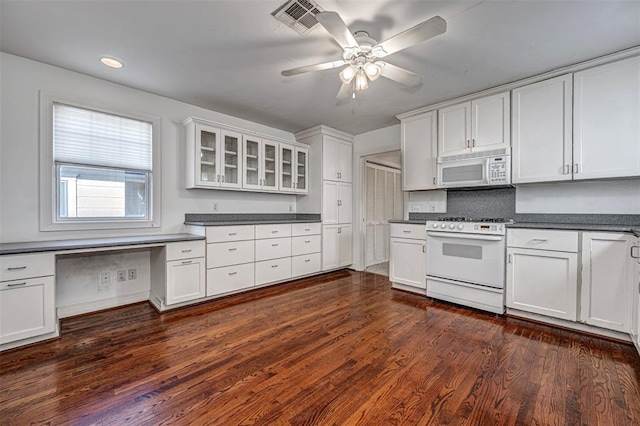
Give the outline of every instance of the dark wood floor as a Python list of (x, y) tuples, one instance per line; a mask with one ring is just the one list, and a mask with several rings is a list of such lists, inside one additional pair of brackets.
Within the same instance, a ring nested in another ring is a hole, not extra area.
[(640, 361), (634, 347), (462, 308), (390, 289), (386, 277), (344, 271), (158, 315), (147, 303), (62, 321), (61, 339), (0, 354), (0, 425), (30, 424), (207, 424), (224, 425), (257, 424), (379, 425), (383, 424), (556, 425), (640, 425)]

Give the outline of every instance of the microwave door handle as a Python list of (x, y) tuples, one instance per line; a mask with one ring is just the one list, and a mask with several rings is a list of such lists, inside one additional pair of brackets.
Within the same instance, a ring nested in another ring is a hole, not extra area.
[(491, 158), (486, 158), (485, 160), (484, 167), (484, 171), (483, 176), (484, 184), (489, 185), (490, 181), (490, 177), (489, 176), (491, 172)]
[(503, 240), (504, 236), (490, 235), (461, 234), (443, 232), (431, 231), (427, 231), (428, 236), (444, 238), (461, 239), (474, 240), (495, 241), (499, 241)]

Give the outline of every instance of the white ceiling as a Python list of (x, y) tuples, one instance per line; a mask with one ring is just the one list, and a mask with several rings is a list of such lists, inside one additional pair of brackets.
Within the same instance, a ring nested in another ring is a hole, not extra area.
[[(335, 106), (335, 96), (340, 86), (336, 69), (283, 78), (281, 70), (340, 58), (341, 49), (321, 26), (302, 37), (269, 14), (284, 2), (280, 0), (141, 1), (0, 1), (0, 49), (6, 52), (76, 71), (289, 131), (297, 131), (321, 123), (355, 134), (361, 133), (397, 123), (396, 114), (634, 46), (640, 45), (640, 1), (531, 1), (484, 1), (318, 0), (323, 9), (338, 11), (352, 31), (366, 30), (379, 42), (437, 14), (448, 21), (448, 30), (445, 34), (390, 56), (384, 60), (425, 76), (420, 88), (407, 89), (383, 78), (371, 83), (369, 89), (344, 106)], [(97, 61), (100, 55), (109, 55), (122, 59), (126, 66), (121, 70), (108, 69)]]

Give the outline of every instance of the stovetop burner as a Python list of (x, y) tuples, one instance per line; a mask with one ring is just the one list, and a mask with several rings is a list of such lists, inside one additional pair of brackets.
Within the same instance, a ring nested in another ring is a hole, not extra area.
[(445, 222), (473, 222), (496, 223), (510, 223), (514, 221), (506, 218), (477, 218), (455, 217), (443, 217), (435, 220)]

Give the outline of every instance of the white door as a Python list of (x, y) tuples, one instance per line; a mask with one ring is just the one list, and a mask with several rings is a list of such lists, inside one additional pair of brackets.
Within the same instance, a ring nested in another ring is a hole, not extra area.
[(261, 167), (262, 189), (267, 190), (278, 191), (279, 160), (279, 151), (278, 143), (263, 140), (261, 146)]
[(343, 224), (338, 226), (338, 263), (340, 267), (351, 265), (352, 263), (352, 246), (353, 234), (351, 225), (345, 225)]
[(166, 304), (169, 305), (192, 300), (204, 297), (206, 293), (205, 284), (205, 263), (204, 258), (197, 258), (195, 259), (168, 261), (166, 267)]
[(294, 192), (295, 175), (294, 162), (294, 147), (290, 145), (280, 144), (280, 165), (279, 190), (283, 192)]
[(352, 181), (352, 145), (350, 142), (340, 141), (337, 154), (338, 180), (351, 183)]
[(338, 223), (347, 224), (352, 223), (352, 184), (348, 183), (338, 183)]
[(574, 173), (574, 179), (586, 179), (616, 177), (640, 176), (640, 56), (574, 73), (574, 163), (577, 169)]
[(340, 143), (339, 140), (329, 136), (323, 136), (322, 153), (323, 180), (332, 180), (336, 181), (339, 180), (338, 175), (338, 151)]
[(196, 185), (201, 186), (220, 186), (221, 174), (219, 167), (220, 161), (220, 130), (199, 124), (195, 124), (195, 135), (196, 139), (195, 160)]
[(335, 224), (339, 223), (339, 206), (338, 183), (333, 181), (324, 181), (323, 184), (322, 205), (323, 203), (322, 212), (322, 220), (324, 224)]
[(467, 153), (470, 152), (471, 134), (471, 102), (464, 103), (455, 105), (438, 110), (438, 156), (454, 155)]
[(339, 245), (338, 240), (338, 225), (323, 225), (322, 257), (322, 268), (324, 271), (334, 269), (339, 267), (339, 253), (338, 249)]
[(585, 323), (621, 332), (630, 332), (631, 326), (631, 319), (633, 276), (634, 265), (629, 260), (629, 255), (632, 244), (632, 239), (630, 235), (619, 233), (592, 233), (582, 232), (582, 279), (580, 320)]
[(243, 135), (243, 168), (244, 172), (243, 181), (243, 188), (248, 189), (255, 189), (260, 190), (262, 187), (262, 177), (263, 173), (262, 166), (263, 161), (262, 144), (260, 138), (254, 138), (249, 136)]
[(242, 177), (241, 173), (242, 161), (242, 134), (227, 131), (221, 131), (220, 136), (221, 141), (220, 152), (221, 178), (220, 187), (237, 188), (242, 188)]
[(426, 289), (425, 262), (426, 264), (425, 251), (425, 241), (400, 238), (392, 238), (390, 244), (390, 250), (389, 273), (390, 281), (415, 287)]
[(473, 152), (509, 148), (510, 146), (510, 110), (509, 91), (475, 100), (471, 102), (472, 118), (471, 146)]
[(512, 120), (513, 126), (512, 183), (522, 183), (572, 180), (572, 75), (566, 75), (536, 83), (513, 90)]
[(437, 113), (434, 111), (409, 118), (401, 122), (401, 130), (402, 169), (403, 183), (402, 188), (404, 191), (436, 189), (436, 183), (437, 133)]
[(517, 248), (508, 248), (507, 255), (506, 303), (507, 307), (567, 320), (576, 321), (577, 317), (577, 254), (573, 253)]

